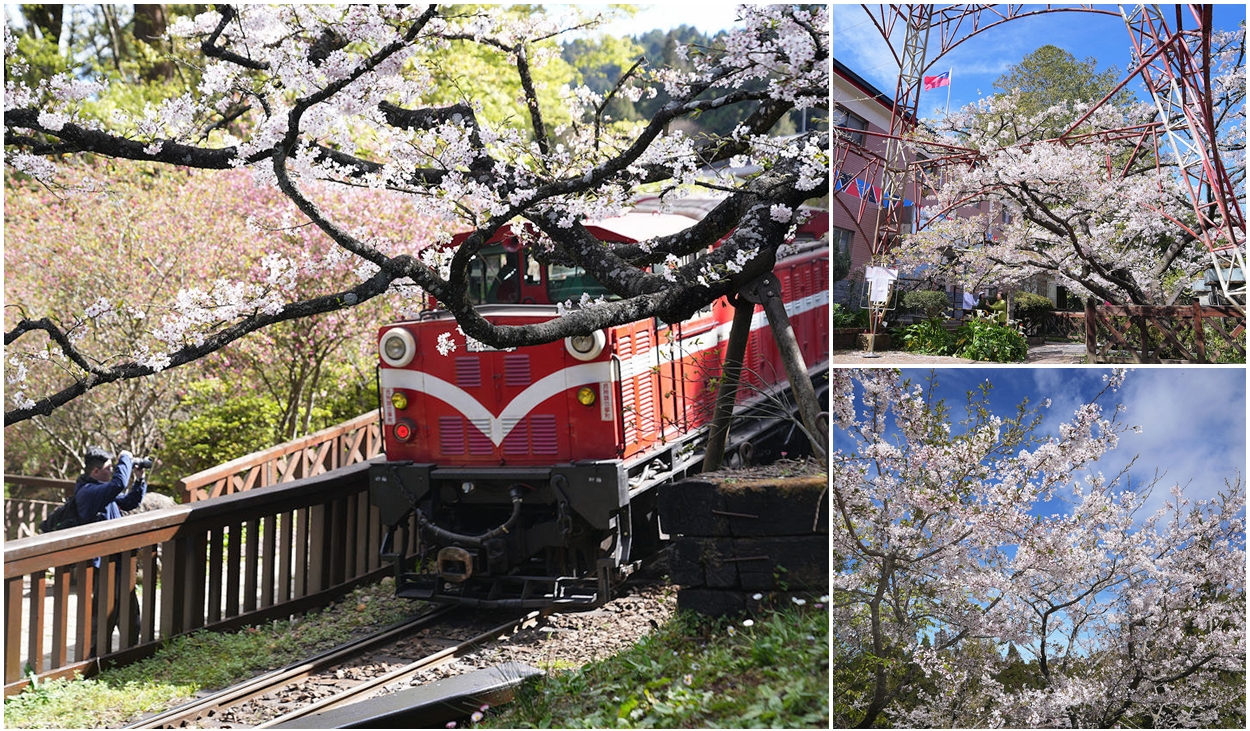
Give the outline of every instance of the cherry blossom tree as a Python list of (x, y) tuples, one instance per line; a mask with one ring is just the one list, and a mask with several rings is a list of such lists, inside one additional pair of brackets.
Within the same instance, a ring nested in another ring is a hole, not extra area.
[(1038, 429), (1049, 402), (1020, 404), (1013, 417), (997, 417), (988, 406), (989, 383), (969, 394), (965, 418), (956, 422), (948, 405), (933, 397), (933, 388), (907, 382), (894, 370), (835, 371), (832, 409), (836, 432), (832, 468), (834, 664), (859, 669), (866, 682), (842, 700), (843, 724), (870, 727), (885, 717), (898, 726), (1113, 727), (1119, 725), (1212, 726), (1244, 713), (1245, 644), (1245, 490), (1238, 475), (1214, 499), (1191, 502), (1181, 487), (1173, 486), (1166, 506), (1147, 516), (1141, 508), (1154, 484), (1128, 485), (1128, 467), (1110, 477), (1090, 467), (1115, 445), (1126, 428), (1120, 408), (1102, 404), (1123, 381), (1123, 371), (1107, 377), (1106, 388), (1049, 436)]
[[(825, 7), (742, 6), (739, 24), (714, 48), (682, 48), (701, 61), (689, 72), (637, 64), (607, 96), (572, 87), (562, 89), (559, 109), (545, 102), (534, 73), (556, 49), (548, 42), (563, 29), (545, 14), (512, 15), (452, 6), (246, 6), (228, 6), (171, 24), (170, 34), (201, 49), (200, 82), (193, 91), (132, 112), (96, 117), (89, 113), (95, 82), (60, 75), (33, 88), (11, 80), (5, 91), (6, 162), (15, 170), (47, 182), (55, 177), (54, 159), (83, 153), (209, 170), (247, 169), (259, 183), (276, 188), (358, 268), (359, 279), (335, 290), (308, 290), (294, 284), (306, 263), (276, 252), (268, 260), (268, 279), (176, 294), (170, 314), (154, 324), (128, 356), (104, 367), (91, 361), (56, 322), (31, 311), (6, 322), (5, 347), (47, 351), (63, 365), (70, 383), (39, 394), (17, 385), (5, 425), (49, 412), (103, 383), (145, 376), (194, 361), (266, 326), (357, 306), (404, 284), (416, 284), (452, 313), (467, 336), (501, 348), (540, 343), (650, 316), (676, 322), (768, 271), (796, 221), (800, 203), (826, 193), (829, 134), (820, 130), (781, 140), (767, 134), (788, 111), (827, 106), (829, 19)], [(616, 296), (609, 302), (571, 304), (568, 315), (537, 326), (498, 326), (478, 315), (466, 295), (468, 262), (498, 230), (525, 221), (539, 233), (528, 245), (543, 258), (581, 265)], [(603, 245), (579, 222), (619, 214), (643, 185), (674, 199), (702, 185), (724, 193), (723, 202), (690, 230), (637, 245)], [(473, 98), (442, 103), (455, 80), (442, 62), (459, 45), (494, 55), (512, 68), (521, 90), (514, 116), (497, 124), (483, 119)], [(325, 190), (364, 186), (407, 215), (471, 229), (468, 239), (454, 249), (353, 225), (325, 202)], [(751, 110), (730, 136), (696, 139), (668, 129), (675, 121), (732, 105)], [(650, 120), (615, 124), (601, 114), (610, 97), (640, 98), (661, 88), (672, 98)], [(727, 161), (760, 168), (754, 176), (699, 179), (704, 166)], [(6, 36), (6, 66), (21, 70), (12, 39)], [(691, 261), (673, 269), (650, 266), (686, 256)]]
[[(1170, 304), (1188, 289), (1210, 263), (1206, 250), (1196, 236), (1192, 204), (1176, 177), (1170, 174), (1171, 153), (1156, 158), (1140, 135), (1157, 116), (1153, 105), (1104, 105), (1061, 138), (1055, 138), (1056, 120), (1080, 120), (1097, 99), (1073, 99), (1031, 113), (1028, 99), (1019, 90), (989, 97), (949, 115), (915, 138), (915, 149), (929, 158), (950, 161), (949, 144), (973, 151), (958, 161), (931, 169), (927, 180), (936, 195), (927, 212), (932, 221), (897, 249), (903, 262), (934, 264), (968, 286), (1013, 285), (1042, 274), (1077, 292), (1116, 304)], [(1237, 190), (1245, 192), (1245, 39), (1243, 30), (1216, 33), (1213, 38), (1212, 99), (1220, 153)]]
[[(274, 290), (348, 287), (358, 280), (357, 265), (316, 228), (299, 224), (298, 210), (277, 190), (254, 184), (247, 170), (209, 172), (111, 161), (61, 166), (55, 188), (32, 181), (8, 180), (5, 230), (6, 316), (16, 320), (31, 312), (43, 313), (97, 367), (108, 368), (125, 361), (148, 339), (152, 328), (220, 288), (239, 286)], [(276, 404), (276, 422), (256, 437), (266, 446), (326, 425), (314, 420), (325, 402), (373, 385), (375, 355), (366, 336), (381, 322), (395, 319), (408, 299), (400, 296), (264, 329), (225, 352), (144, 379), (119, 381), (15, 427), (9, 438), (23, 449), (6, 451), (6, 472), (71, 476), (82, 466), (73, 462), (86, 444), (101, 444), (146, 453), (163, 452), (169, 421), (187, 418), (180, 406), (191, 382), (217, 378), (227, 394), (260, 396)], [(435, 221), (411, 221), (366, 189), (325, 190), (326, 205), (348, 221), (417, 240), (432, 240), (442, 232)], [(50, 393), (64, 378), (64, 365), (50, 351), (15, 347), (6, 355), (12, 385)], [(276, 275), (272, 266), (279, 255), (299, 264)], [(41, 451), (37, 433), (48, 443)]]

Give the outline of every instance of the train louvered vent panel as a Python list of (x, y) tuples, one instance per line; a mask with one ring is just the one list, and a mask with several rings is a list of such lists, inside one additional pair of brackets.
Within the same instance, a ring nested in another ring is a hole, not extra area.
[(465, 453), (465, 420), (459, 416), (441, 416), (439, 420), (439, 441), (441, 452), (448, 455), (457, 455)]
[(478, 420), (465, 420), (469, 423), (466, 429), (468, 438), (469, 454), (474, 455), (491, 455), (494, 451), (494, 445), (489, 436), (490, 430), (490, 423), (488, 418)]
[[(646, 357), (640, 360), (640, 371), (638, 375), (638, 405), (637, 421), (638, 429), (644, 434), (650, 434), (655, 430), (654, 419), (655, 410), (653, 378), (654, 357)], [(636, 335), (636, 352), (641, 354), (651, 351), (650, 331), (639, 331)]]
[[(534, 415), (520, 420), (512, 428), (503, 442), (503, 451), (506, 456), (532, 455), (554, 455), (558, 453), (558, 443), (556, 419), (554, 415)], [(504, 428), (508, 428), (508, 423), (504, 422)]]
[(524, 418), (507, 418), (503, 420), (502, 426), (505, 431), (506, 435), (501, 446), (505, 455), (523, 455), (528, 453), (529, 443), (528, 424)]
[[(624, 436), (627, 443), (637, 441), (638, 434), (634, 416), (636, 409), (634, 379), (626, 369), (621, 380), (621, 400), (623, 412), (622, 419), (624, 426)], [(632, 337), (627, 335), (619, 338), (617, 345), (617, 353), (623, 364), (629, 364), (629, 360), (633, 353)], [(629, 365), (624, 366), (628, 369)]]
[(536, 415), (531, 418), (531, 440), (535, 454), (546, 455), (554, 455), (558, 453), (557, 423), (554, 415)]
[(522, 354), (504, 355), (504, 380), (506, 386), (525, 387), (532, 383), (531, 373), (530, 356)]
[(480, 360), (476, 357), (457, 357), (455, 365), (456, 373), (456, 385), (461, 388), (473, 388), (482, 386), (481, 369)]

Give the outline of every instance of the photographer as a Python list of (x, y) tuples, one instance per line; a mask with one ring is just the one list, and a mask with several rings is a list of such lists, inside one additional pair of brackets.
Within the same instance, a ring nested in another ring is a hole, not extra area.
[[(152, 464), (150, 459), (136, 464), (129, 451), (121, 451), (114, 468), (112, 454), (101, 448), (92, 446), (88, 448), (84, 456), (84, 474), (79, 477), (75, 486), (75, 497), (80, 518), (83, 524), (122, 517), (122, 511), (135, 509), (145, 497), (147, 487), (144, 469)], [(131, 624), (127, 647), (137, 644), (139, 636), (139, 602), (132, 584), (126, 581), (119, 569), (114, 590), (117, 603), (109, 613), (106, 631), (110, 634), (118, 624), (118, 611), (125, 595), (129, 594)], [(97, 583), (92, 609), (92, 627), (99, 629), (99, 605), (104, 593), (103, 583)], [(133, 470), (136, 477), (134, 486), (127, 490)], [(120, 566), (121, 558), (119, 553), (109, 558)], [(100, 568), (100, 558), (92, 559), (93, 567)], [(90, 655), (96, 655), (97, 642), (93, 642)], [(101, 581), (104, 573), (97, 574)]]

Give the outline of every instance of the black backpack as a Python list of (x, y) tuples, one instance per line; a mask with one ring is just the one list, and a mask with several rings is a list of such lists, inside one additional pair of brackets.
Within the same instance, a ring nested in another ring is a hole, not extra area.
[(76, 503), (76, 495), (72, 495), (65, 503), (55, 509), (47, 518), (40, 522), (39, 529), (42, 534), (58, 530), (76, 527), (90, 521), (83, 521), (79, 515)]

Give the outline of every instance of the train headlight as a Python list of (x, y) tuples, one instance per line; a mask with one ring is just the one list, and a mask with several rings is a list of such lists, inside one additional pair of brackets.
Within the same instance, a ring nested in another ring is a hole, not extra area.
[(416, 345), (412, 334), (403, 328), (393, 328), (383, 334), (380, 344), (380, 356), (385, 363), (393, 367), (404, 367), (412, 361), (416, 353)]
[(401, 410), (405, 409), (408, 405), (408, 398), (402, 393), (398, 391), (392, 394), (391, 399), (392, 404), (396, 409)]
[(593, 389), (587, 387), (583, 387), (578, 390), (576, 397), (579, 403), (585, 406), (590, 406), (594, 404), (596, 400), (596, 395)]
[(566, 349), (571, 356), (582, 361), (591, 361), (601, 354), (606, 344), (606, 337), (602, 331), (596, 331), (588, 335), (573, 336), (565, 339)]
[(408, 442), (415, 436), (415, 426), (409, 419), (402, 419), (395, 424), (394, 429), (394, 434), (396, 439), (401, 442)]

